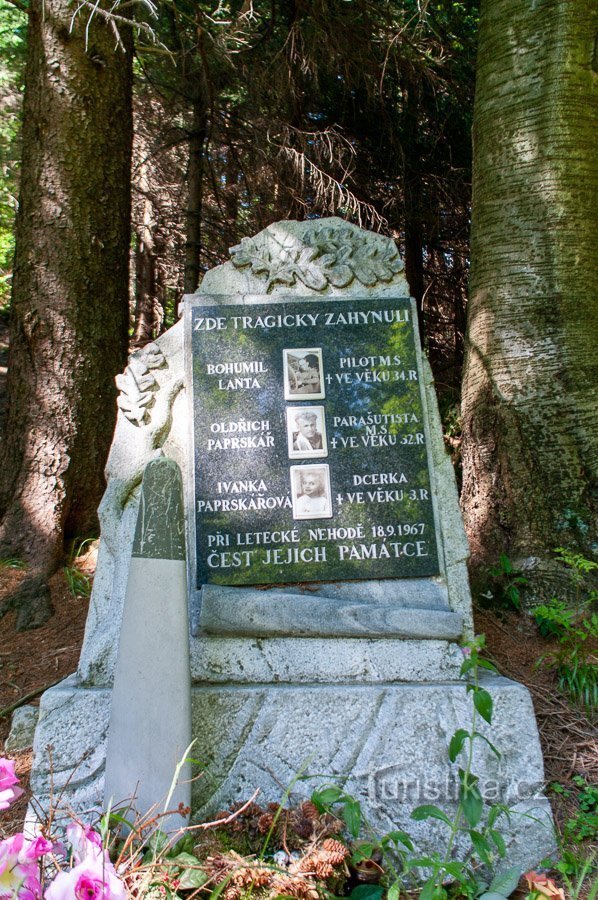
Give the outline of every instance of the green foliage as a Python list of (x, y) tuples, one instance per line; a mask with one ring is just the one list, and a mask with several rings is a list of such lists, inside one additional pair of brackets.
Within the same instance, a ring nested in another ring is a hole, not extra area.
[(544, 655), (540, 661), (556, 671), (559, 688), (584, 708), (591, 717), (598, 708), (598, 668), (595, 655), (598, 638), (598, 615), (596, 611), (598, 592), (588, 586), (588, 579), (598, 568), (598, 564), (564, 548), (556, 548), (557, 558), (566, 567), (575, 592), (575, 598), (572, 602), (553, 597), (548, 603), (538, 606), (533, 613), (541, 635), (558, 639), (558, 648)]
[(26, 563), (22, 560), (13, 556), (8, 558), (0, 559), (0, 569), (9, 569), (24, 570), (26, 567)]
[(92, 580), (86, 573), (82, 571), (78, 563), (86, 547), (93, 542), (96, 538), (88, 538), (84, 540), (73, 542), (72, 548), (68, 560), (67, 565), (63, 567), (63, 572), (71, 595), (76, 598), (87, 598), (90, 596), (92, 587)]
[(512, 562), (506, 554), (500, 554), (498, 565), (489, 569), (490, 583), (486, 591), (480, 595), (481, 606), (488, 607), (521, 610), (522, 592), (529, 582), (514, 566)]
[(320, 813), (330, 810), (337, 804), (342, 804), (340, 815), (349, 833), (353, 838), (357, 838), (360, 832), (362, 822), (361, 809), (360, 803), (336, 785), (332, 785), (313, 792), (311, 798), (312, 801)]
[(549, 786), (552, 793), (576, 800), (578, 807), (577, 812), (566, 821), (558, 837), (558, 851), (556, 859), (543, 860), (542, 865), (553, 868), (558, 871), (567, 889), (567, 896), (573, 899), (580, 897), (595, 898), (598, 892), (598, 855), (595, 844), (595, 839), (598, 832), (598, 789), (580, 776), (574, 776), (572, 789), (555, 782)]

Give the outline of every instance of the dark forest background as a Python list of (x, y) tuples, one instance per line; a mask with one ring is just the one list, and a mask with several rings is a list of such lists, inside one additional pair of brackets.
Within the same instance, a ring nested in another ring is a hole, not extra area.
[[(132, 343), (140, 347), (173, 323), (181, 293), (195, 290), (204, 271), (228, 258), (228, 248), (274, 221), (335, 214), (395, 238), (404, 255), (408, 281), (422, 311), (427, 344), (438, 379), (454, 403), (458, 396), (464, 341), (471, 173), (471, 135), (477, 7), (476, 2), (389, 2), (385, 0), (201, 3), (180, 1), (159, 4), (153, 16), (149, 5), (139, 4), (134, 65), (134, 143), (132, 173), (131, 278), (130, 290)], [(2, 151), (0, 260), (3, 303), (8, 304), (13, 252), (12, 229), (19, 180), (21, 99), (27, 14), (4, 0), (0, 4)], [(87, 18), (91, 12), (83, 6), (77, 16)]]

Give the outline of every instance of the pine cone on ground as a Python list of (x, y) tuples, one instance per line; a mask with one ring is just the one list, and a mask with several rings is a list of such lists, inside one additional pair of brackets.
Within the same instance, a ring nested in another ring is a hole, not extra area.
[(327, 851), (328, 855), (328, 861), (334, 866), (340, 865), (349, 855), (349, 851), (347, 847), (338, 840), (331, 838), (327, 838), (323, 841), (321, 849)]
[(273, 878), (272, 887), (277, 896), (282, 894), (298, 898), (298, 900), (318, 900), (319, 896), (315, 886), (309, 880), (280, 874), (278, 874)]
[(231, 879), (231, 883), (236, 886), (246, 889), (252, 887), (262, 887), (269, 883), (271, 877), (271, 873), (268, 869), (248, 866), (240, 868), (233, 872)]
[(314, 868), (316, 876), (319, 880), (325, 880), (332, 876), (334, 872), (333, 865), (326, 859), (322, 858), (321, 854), (314, 854)]
[(240, 900), (242, 893), (242, 889), (234, 885), (230, 885), (224, 890), (222, 895), (225, 900)]
[(319, 813), (317, 808), (313, 802), (309, 801), (304, 801), (299, 808), (300, 813), (302, 817), (310, 820), (315, 821), (319, 818)]
[(269, 831), (272, 826), (274, 822), (274, 814), (269, 812), (265, 812), (258, 818), (257, 822), (257, 826), (258, 830), (261, 834), (265, 834)]
[(311, 819), (304, 817), (299, 817), (293, 823), (293, 829), (297, 835), (299, 837), (306, 840), (312, 836), (314, 831), (314, 823)]
[(219, 856), (215, 857), (208, 857), (206, 861), (206, 869), (211, 879), (217, 884), (218, 884), (225, 880), (234, 866), (234, 863), (229, 859), (223, 856)]

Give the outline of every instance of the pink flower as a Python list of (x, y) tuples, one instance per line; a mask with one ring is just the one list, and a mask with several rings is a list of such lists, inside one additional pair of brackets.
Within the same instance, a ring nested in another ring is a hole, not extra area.
[(97, 858), (83, 861), (69, 871), (59, 872), (44, 894), (45, 900), (126, 900), (126, 894), (124, 886), (116, 874), (113, 865), (106, 858)]
[(5, 758), (0, 758), (0, 810), (6, 809), (19, 797), (24, 793), (23, 789), (18, 786), (18, 778), (15, 774), (15, 761)]
[[(35, 841), (27, 841), (22, 832), (12, 837), (0, 842), (0, 900), (7, 900), (17, 897), (21, 900), (39, 900), (41, 896), (41, 887), (37, 861), (46, 850), (41, 849), (50, 843), (41, 838)], [(43, 841), (43, 845), (37, 841)]]
[(35, 861), (37, 860), (54, 849), (53, 843), (42, 836), (39, 836), (31, 841), (26, 842), (23, 852), (27, 861)]
[(94, 859), (103, 857), (103, 850), (101, 837), (89, 825), (83, 825), (78, 822), (73, 822), (66, 827), (66, 837), (71, 846), (74, 862), (78, 864), (88, 859)]

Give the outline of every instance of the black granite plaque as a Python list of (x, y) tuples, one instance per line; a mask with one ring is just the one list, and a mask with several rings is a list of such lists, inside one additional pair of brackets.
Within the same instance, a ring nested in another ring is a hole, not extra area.
[(224, 306), (192, 305), (188, 313), (192, 359), (197, 586), (206, 583), (240, 585), (437, 575), (439, 566), (413, 320), (413, 306), (409, 298), (298, 301)]

